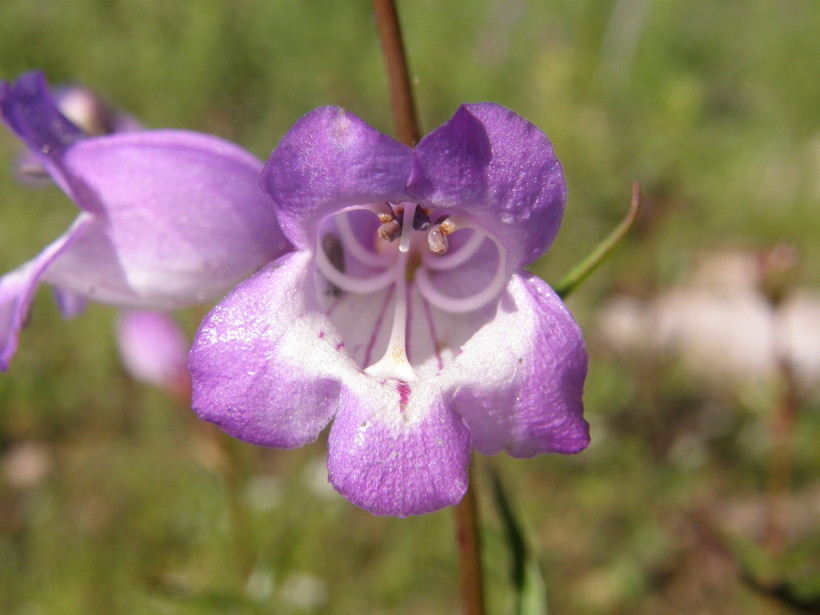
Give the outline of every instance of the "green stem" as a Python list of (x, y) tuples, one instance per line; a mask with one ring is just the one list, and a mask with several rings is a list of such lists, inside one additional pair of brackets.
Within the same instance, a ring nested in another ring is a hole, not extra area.
[(388, 77), (391, 101), (397, 136), (400, 141), (412, 147), (420, 140), (420, 133), (405, 50), (396, 6), (394, 0), (373, 0), (375, 15)]
[(603, 241), (580, 263), (574, 267), (561, 279), (553, 287), (560, 298), (565, 298), (579, 286), (609, 255), (620, 242), (635, 222), (640, 209), (640, 189), (639, 182), (633, 182), (631, 204), (626, 216), (607, 238)]
[(240, 589), (244, 591), (254, 566), (256, 558), (252, 535), (251, 516), (244, 498), (247, 471), (238, 442), (219, 430), (213, 430), (214, 438), (224, 457), (226, 464), (221, 475), (226, 492), (236, 560), (237, 579)]
[(246, 463), (243, 457), (243, 444), (227, 435), (214, 425), (200, 421), (191, 410), (190, 390), (184, 393), (172, 392), (177, 397), (186, 418), (191, 423), (194, 436), (198, 441), (197, 446), (208, 451), (202, 463), (221, 481), (226, 497), (235, 558), (235, 577), (239, 594), (244, 593), (249, 578), (256, 560), (256, 554), (252, 534), (251, 514), (244, 497), (247, 475)]

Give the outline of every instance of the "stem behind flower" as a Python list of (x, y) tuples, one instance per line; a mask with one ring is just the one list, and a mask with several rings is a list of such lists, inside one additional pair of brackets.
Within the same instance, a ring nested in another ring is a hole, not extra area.
[(481, 564), (480, 531), (478, 516), (478, 505), (473, 477), (470, 477), (469, 487), (462, 501), (455, 507), (456, 537), (461, 563), (461, 586), (463, 607), (465, 615), (484, 615), (485, 611), (483, 583), (483, 573)]
[(420, 140), (420, 133), (406, 56), (396, 7), (393, 0), (374, 0), (373, 4), (384, 58), (388, 75), (391, 100), (397, 136), (400, 141), (412, 147)]
[[(412, 147), (420, 140), (420, 133), (399, 20), (394, 0), (374, 0), (373, 4), (388, 76), (394, 118), (398, 140)], [(461, 562), (461, 580), (463, 605), (466, 615), (485, 615), (481, 560), (479, 525), (474, 482), (470, 480), (470, 485), (461, 503), (455, 507), (455, 518), (458, 549)]]

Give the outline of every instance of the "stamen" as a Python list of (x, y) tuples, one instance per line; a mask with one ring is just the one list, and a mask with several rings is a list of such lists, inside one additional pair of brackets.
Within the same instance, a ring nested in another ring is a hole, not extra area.
[[(396, 287), (393, 320), (389, 342), (384, 356), (378, 361), (365, 369), (365, 373), (373, 377), (395, 379), (405, 382), (419, 381), (419, 378), (409, 361), (406, 351), (407, 310), (408, 306), (406, 272), (409, 255), (409, 238), (412, 234), (411, 221), (416, 206), (408, 203), (403, 213), (403, 231), (401, 240), (400, 251), (395, 267), (390, 269)], [(408, 249), (402, 249), (406, 242)]]
[(428, 211), (421, 207), (417, 207), (414, 214), (413, 221), (413, 229), (417, 231), (425, 231), (429, 229), (431, 224), (431, 220)]
[(431, 252), (438, 255), (443, 255), (449, 250), (449, 242), (447, 237), (455, 231), (456, 227), (448, 215), (443, 215), (430, 230), (428, 234), (428, 247)]
[[(500, 243), (490, 236), (485, 236), (494, 242), (498, 251), (498, 267), (490, 283), (480, 291), (468, 297), (451, 297), (444, 294), (435, 287), (431, 281), (426, 267), (419, 268), (415, 274), (415, 281), (420, 294), (433, 306), (450, 313), (464, 313), (479, 309), (495, 298), (507, 284), (506, 260), (506, 250)], [(484, 234), (476, 230), (475, 234), (480, 236)]]
[(388, 266), (393, 259), (394, 254), (391, 250), (383, 253), (378, 253), (368, 249), (361, 244), (353, 231), (349, 217), (349, 211), (338, 215), (335, 219), (340, 237), (344, 246), (347, 250), (356, 260), (365, 265), (377, 268)]
[(377, 232), (378, 236), (383, 240), (389, 243), (395, 241), (402, 233), (402, 226), (396, 219), (390, 219), (392, 220), (385, 221), (381, 224)]
[(452, 218), (448, 215), (444, 215), (438, 220), (437, 225), (441, 227), (441, 231), (446, 235), (449, 235), (465, 225), (461, 224), (462, 225), (457, 224), (457, 218)]
[(315, 257), (317, 268), (327, 280), (337, 288), (353, 294), (368, 294), (386, 287), (395, 281), (398, 263), (375, 276), (363, 278), (352, 277), (340, 271), (332, 264), (322, 246), (317, 246)]
[[(430, 269), (440, 271), (453, 269), (467, 262), (478, 250), (483, 245), (484, 241), (487, 237), (485, 233), (475, 228), (474, 232), (458, 250), (442, 256), (431, 257), (427, 254), (422, 255), (424, 265)], [(430, 245), (430, 234), (428, 234), (428, 245), (431, 251), (436, 253)], [(446, 241), (447, 235), (442, 235)]]
[(447, 238), (447, 235), (442, 232), (441, 225), (437, 224), (428, 232), (428, 247), (430, 251), (438, 255), (443, 255), (449, 250), (449, 242)]
[[(408, 285), (413, 282), (427, 305), (454, 314), (466, 313), (483, 307), (498, 297), (507, 284), (506, 249), (494, 237), (475, 227), (468, 219), (457, 216), (443, 216), (431, 225), (430, 212), (414, 203), (388, 203), (384, 202), (356, 208), (369, 211), (378, 216), (380, 223), (377, 233), (380, 238), (387, 241), (399, 240), (398, 251), (369, 250), (354, 231), (348, 211), (336, 216), (337, 236), (325, 234), (316, 249), (315, 260), (317, 269), (336, 290), (356, 294), (370, 294), (395, 284), (393, 296), (393, 318), (388, 345), (383, 356), (363, 371), (371, 377), (408, 382), (418, 381), (419, 377), (407, 357)], [(490, 282), (476, 293), (466, 297), (449, 296), (437, 288), (431, 280), (431, 272), (452, 270), (469, 261), (488, 239), (495, 244), (498, 254), (497, 268)], [(354, 277), (344, 272), (344, 256), (350, 256), (363, 265), (375, 269), (385, 268), (372, 277)], [(427, 232), (428, 250), (409, 258), (414, 231)], [(471, 229), (471, 233), (456, 250), (450, 252), (449, 235), (461, 229)], [(408, 267), (414, 270), (408, 282)]]
[(382, 202), (378, 203), (374, 203), (363, 206), (361, 209), (370, 211), (377, 216), (381, 224), (376, 234), (383, 240), (387, 242), (391, 242), (398, 238), (401, 232), (401, 224), (396, 221), (396, 216), (392, 204), (388, 202)]
[(374, 214), (379, 218), (381, 222), (395, 218), (395, 215), (390, 203), (386, 202), (379, 202), (355, 207), (359, 209), (372, 212)]

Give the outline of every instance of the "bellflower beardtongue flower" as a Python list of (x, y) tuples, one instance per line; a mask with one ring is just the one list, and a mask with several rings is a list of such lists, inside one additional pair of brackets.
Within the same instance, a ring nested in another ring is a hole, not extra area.
[(218, 297), (241, 279), (292, 248), (278, 226), (275, 212), (268, 198), (260, 192), (257, 179), (263, 163), (237, 146), (212, 136), (173, 130), (141, 131), (89, 138), (57, 110), (41, 73), (29, 73), (14, 83), (0, 82), (0, 114), (4, 122), (38, 158), (42, 167), (79, 208), (81, 213), (67, 232), (32, 260), (0, 279), (0, 370), (7, 370), (39, 281), (49, 282), (57, 289), (63, 313), (73, 312), (81, 297), (120, 307), (166, 310)]
[(466, 491), (471, 447), (488, 455), (504, 450), (519, 458), (547, 452), (576, 453), (588, 446), (588, 426), (582, 417), (582, 391), (588, 364), (581, 331), (549, 285), (521, 269), (542, 255), (553, 242), (563, 214), (566, 193), (562, 170), (546, 136), (529, 122), (497, 104), (463, 105), (448, 122), (428, 135), (413, 150), (380, 133), (355, 116), (337, 108), (320, 108), (304, 116), (284, 137), (264, 168), (260, 184), (276, 203), (282, 229), (296, 248), (242, 283), (205, 318), (189, 357), (195, 411), (233, 436), (262, 446), (297, 447), (312, 441), (333, 420), (329, 438), (329, 480), (342, 495), (372, 513), (402, 516), (429, 512), (458, 502)]

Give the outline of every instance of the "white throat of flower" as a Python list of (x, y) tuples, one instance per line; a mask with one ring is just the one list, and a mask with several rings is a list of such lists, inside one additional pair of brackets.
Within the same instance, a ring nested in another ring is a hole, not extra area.
[[(354, 233), (347, 212), (340, 213), (335, 219), (340, 241), (348, 254), (362, 264), (381, 272), (368, 277), (356, 277), (343, 272), (333, 264), (320, 241), (315, 249), (317, 270), (338, 290), (358, 295), (371, 294), (395, 284), (393, 318), (388, 346), (382, 358), (363, 369), (365, 373), (376, 378), (412, 382), (418, 381), (419, 377), (407, 356), (408, 285), (413, 282), (421, 296), (432, 306), (445, 312), (460, 314), (478, 310), (497, 297), (507, 283), (506, 250), (500, 242), (465, 218), (458, 216), (443, 216), (433, 225), (426, 211), (414, 203), (402, 203), (395, 206), (385, 203), (359, 208), (376, 213), (381, 223), (377, 235), (389, 244), (398, 239), (398, 249), (377, 252), (364, 247)], [(436, 287), (430, 279), (430, 272), (443, 272), (453, 270), (470, 261), (487, 239), (493, 242), (498, 252), (497, 268), (490, 282), (478, 292), (465, 297), (448, 296)], [(457, 249), (450, 251), (448, 236), (461, 229), (473, 229), (473, 234)], [(421, 250), (420, 258), (410, 259), (414, 250), (419, 250), (417, 242), (413, 242), (413, 232), (427, 232), (427, 250)], [(409, 269), (412, 261), (415, 268)]]

